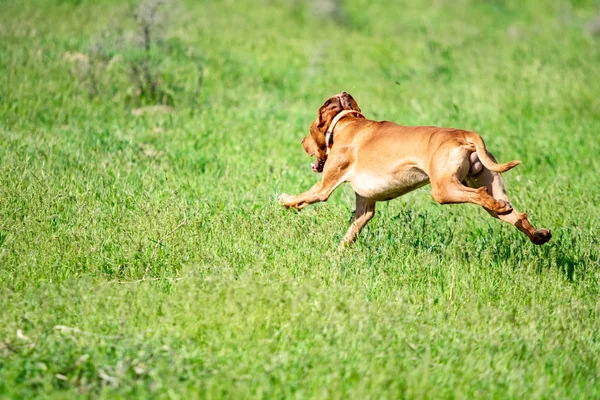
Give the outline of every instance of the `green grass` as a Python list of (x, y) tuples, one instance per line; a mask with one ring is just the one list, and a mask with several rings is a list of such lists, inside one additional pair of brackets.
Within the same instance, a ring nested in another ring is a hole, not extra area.
[[(175, 86), (173, 114), (133, 116), (131, 110), (138, 106), (124, 57), (102, 75), (99, 96), (90, 96), (74, 64), (64, 54), (86, 53), (104, 32), (133, 31), (129, 5), (114, 1), (1, 1), (0, 6), (0, 332), (0, 398), (64, 398), (76, 396), (156, 398), (598, 398), (600, 362), (600, 194), (599, 190), (600, 42), (585, 27), (599, 12), (595, 1), (344, 1), (341, 22), (315, 16), (308, 1), (225, 1), (181, 2), (173, 9), (161, 35), (167, 45), (154, 56)], [(392, 120), (405, 125), (442, 125), (478, 131), (501, 162), (519, 158), (524, 163), (505, 175), (508, 194), (517, 209), (527, 212), (534, 226), (551, 228), (554, 236), (549, 244), (535, 248), (522, 233), (471, 205), (441, 206), (432, 201), (428, 187), (380, 206), (355, 246), (340, 253), (335, 250), (348, 225), (355, 197), (350, 187), (341, 187), (327, 203), (296, 213), (277, 206), (277, 194), (303, 192), (318, 180), (299, 144), (324, 99), (343, 90), (351, 92), (368, 118)], [(199, 95), (189, 97), (199, 70), (204, 75)]]

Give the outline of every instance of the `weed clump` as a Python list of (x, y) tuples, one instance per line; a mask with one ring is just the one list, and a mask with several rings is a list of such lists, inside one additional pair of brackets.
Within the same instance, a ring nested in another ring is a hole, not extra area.
[(350, 21), (347, 14), (344, 9), (343, 4), (343, 0), (289, 0), (289, 5), (292, 12), (302, 18), (317, 18), (323, 21), (332, 21), (337, 24), (342, 25), (348, 25)]
[(81, 89), (87, 93), (89, 99), (109, 97), (116, 102), (121, 102), (130, 107), (157, 106), (176, 107), (195, 106), (202, 85), (203, 75), (202, 61), (190, 46), (175, 38), (169, 38), (166, 34), (168, 22), (168, 10), (174, 10), (175, 0), (145, 0), (132, 9), (123, 19), (123, 24), (114, 26), (101, 34), (89, 44), (86, 52), (65, 54), (65, 59), (74, 63), (73, 72)]

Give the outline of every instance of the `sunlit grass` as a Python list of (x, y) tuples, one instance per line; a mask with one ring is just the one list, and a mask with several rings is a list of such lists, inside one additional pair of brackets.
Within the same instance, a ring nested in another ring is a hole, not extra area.
[[(173, 109), (132, 114), (137, 105), (126, 58), (117, 58), (101, 92), (91, 97), (67, 54), (85, 53), (106, 31), (126, 34), (136, 28), (127, 18), (132, 8), (119, 2), (8, 2), (0, 16), (0, 325), (0, 396), (61, 398), (75, 396), (125, 397), (472, 398), (598, 398), (599, 343), (599, 152), (600, 93), (598, 40), (584, 28), (597, 11), (592, 1), (527, 3), (512, 1), (379, 3), (347, 0), (335, 18), (317, 16), (308, 2), (182, 2), (172, 6), (161, 36), (167, 50), (157, 56), (178, 83), (171, 91)], [(440, 125), (476, 130), (500, 162), (520, 158), (522, 165), (504, 175), (508, 194), (517, 209), (527, 212), (534, 226), (553, 229), (552, 242), (535, 248), (521, 233), (471, 205), (441, 206), (432, 201), (428, 187), (382, 205), (353, 248), (337, 253), (336, 248), (350, 221), (354, 197), (350, 187), (341, 187), (327, 203), (295, 213), (277, 206), (277, 194), (303, 192), (318, 180), (299, 144), (323, 99), (344, 90), (353, 94), (366, 116), (411, 125)], [(203, 77), (200, 94), (191, 101), (192, 83), (200, 70)]]

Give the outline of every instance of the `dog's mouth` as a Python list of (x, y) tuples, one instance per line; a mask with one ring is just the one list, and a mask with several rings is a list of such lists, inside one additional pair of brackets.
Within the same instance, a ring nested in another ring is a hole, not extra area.
[(323, 171), (324, 166), (326, 159), (322, 159), (317, 156), (315, 162), (316, 163), (311, 163), (311, 165), (313, 172), (320, 173)]

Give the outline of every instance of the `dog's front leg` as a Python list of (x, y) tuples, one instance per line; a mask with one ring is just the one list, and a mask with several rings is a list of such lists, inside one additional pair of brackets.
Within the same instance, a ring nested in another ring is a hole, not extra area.
[(343, 181), (327, 182), (323, 180), (314, 185), (310, 190), (295, 196), (283, 193), (279, 195), (278, 200), (281, 205), (287, 208), (301, 209), (307, 205), (319, 202), (325, 202), (331, 194)]
[(301, 209), (310, 204), (327, 201), (333, 191), (341, 184), (345, 181), (346, 169), (349, 163), (335, 163), (333, 159), (330, 159), (327, 163), (323, 172), (323, 179), (312, 187), (310, 190), (296, 196), (283, 193), (284, 194), (279, 195), (278, 200), (281, 205), (287, 208)]

